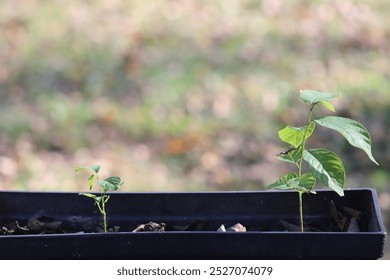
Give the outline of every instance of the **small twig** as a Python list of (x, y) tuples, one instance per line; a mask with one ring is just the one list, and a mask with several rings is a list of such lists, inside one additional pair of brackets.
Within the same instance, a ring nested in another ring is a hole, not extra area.
[(145, 224), (142, 224), (140, 225), (135, 229), (131, 232), (137, 232), (144, 231), (145, 227)]
[(23, 227), (19, 225), (18, 221), (15, 221), (17, 228), (24, 231), (28, 231), (30, 230), (26, 227)]

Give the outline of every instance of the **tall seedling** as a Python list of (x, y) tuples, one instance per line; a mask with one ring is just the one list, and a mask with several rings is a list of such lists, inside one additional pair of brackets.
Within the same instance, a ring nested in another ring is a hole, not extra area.
[[(334, 107), (329, 101), (337, 96), (337, 94), (308, 90), (302, 90), (299, 95), (304, 102), (309, 104), (309, 108), (308, 119), (306, 125), (301, 127), (295, 127), (287, 125), (280, 129), (278, 134), (281, 140), (289, 145), (287, 151), (283, 152), (276, 156), (277, 160), (293, 164), (297, 167), (297, 172), (291, 172), (278, 179), (276, 182), (267, 186), (268, 189), (292, 190), (298, 191), (299, 197), (300, 228), (303, 233), (304, 228), (303, 223), (303, 212), (302, 195), (305, 193), (315, 193), (313, 190), (317, 181), (330, 188), (342, 197), (344, 195), (345, 171), (342, 161), (334, 152), (323, 148), (306, 149), (306, 144), (308, 139), (313, 133), (317, 125), (337, 131), (354, 147), (362, 149), (373, 162), (378, 165), (371, 152), (371, 138), (366, 128), (360, 123), (352, 119), (336, 116), (329, 116), (313, 120), (313, 110), (320, 105), (335, 113)], [(303, 167), (304, 161), (308, 167), (308, 171), (304, 172)]]
[(75, 168), (75, 173), (83, 170), (87, 170), (93, 173), (88, 179), (88, 185), (90, 190), (92, 190), (95, 179), (100, 188), (100, 196), (90, 193), (81, 193), (79, 194), (93, 199), (95, 204), (98, 208), (102, 216), (103, 222), (104, 232), (107, 232), (107, 221), (106, 204), (110, 197), (107, 193), (109, 191), (114, 191), (118, 190), (123, 183), (120, 177), (116, 176), (112, 176), (102, 180), (99, 179), (98, 174), (100, 167), (99, 165), (93, 165), (89, 166), (83, 166)]

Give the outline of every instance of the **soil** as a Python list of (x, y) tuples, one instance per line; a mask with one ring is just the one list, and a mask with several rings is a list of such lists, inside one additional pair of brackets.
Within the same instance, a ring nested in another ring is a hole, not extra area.
[(79, 216), (70, 216), (65, 219), (60, 219), (52, 217), (46, 215), (44, 211), (40, 211), (28, 219), (14, 219), (6, 221), (0, 221), (0, 235), (16, 235), (39, 234), (52, 234), (75, 233), (100, 232), (103, 232), (103, 229), (98, 225), (96, 225), (96, 219), (91, 218), (87, 218)]
[[(83, 233), (93, 233), (104, 232), (101, 227), (96, 225), (96, 220), (91, 218), (90, 219), (77, 216), (69, 217), (65, 221), (46, 216), (42, 211), (27, 220), (15, 220), (0, 222), (0, 235), (16, 235), (39, 234)], [(297, 223), (285, 220), (278, 221), (273, 225), (262, 225), (239, 223), (223, 224), (219, 224), (214, 221), (208, 221), (199, 219), (183, 225), (172, 222), (157, 222), (151, 221), (124, 228), (115, 227), (109, 231), (116, 232), (153, 232), (176, 231), (207, 231), (230, 232), (263, 231), (300, 231), (300, 227)], [(334, 204), (330, 202), (329, 207), (330, 219), (316, 219), (310, 220), (304, 227), (304, 232), (360, 232), (359, 222), (361, 213), (355, 209), (344, 207), (341, 211), (337, 210)]]

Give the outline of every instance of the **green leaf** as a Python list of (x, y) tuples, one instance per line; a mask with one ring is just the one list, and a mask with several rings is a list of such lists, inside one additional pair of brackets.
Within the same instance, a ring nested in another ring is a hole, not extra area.
[(91, 190), (93, 186), (93, 182), (95, 175), (96, 174), (94, 174), (90, 176), (88, 180), (89, 189)]
[(267, 186), (266, 187), (266, 188), (271, 189), (290, 190), (293, 187), (289, 184), (287, 183), (294, 179), (298, 178), (298, 175), (295, 173), (289, 173), (280, 178), (274, 183)]
[(344, 136), (349, 143), (353, 146), (362, 149), (375, 164), (379, 165), (372, 155), (371, 148), (371, 138), (366, 128), (360, 123), (352, 119), (335, 116), (329, 116), (314, 121), (320, 125), (337, 131)]
[(279, 179), (274, 183), (267, 186), (266, 188), (270, 189), (287, 190), (294, 190), (300, 192), (306, 193), (311, 192), (315, 185), (316, 180), (314, 176), (310, 173), (306, 173), (304, 174), (299, 178), (297, 174), (293, 173), (288, 173)]
[(314, 104), (322, 101), (327, 101), (332, 99), (338, 96), (340, 94), (329, 93), (312, 90), (301, 90), (300, 93), (300, 97), (306, 102)]
[(99, 180), (98, 183), (105, 191), (114, 191), (119, 189), (120, 185), (124, 184), (123, 183), (120, 177), (116, 176), (112, 176), (104, 180)]
[(330, 102), (324, 100), (319, 102), (321, 103), (321, 104), (329, 110), (333, 112), (335, 112), (335, 108), (334, 107)]
[(288, 190), (289, 189), (297, 191), (303, 193), (307, 193), (311, 192), (315, 185), (316, 179), (310, 172), (308, 172), (299, 177), (292, 178), (286, 182), (286, 186)]
[(299, 180), (300, 182), (299, 186), (299, 190), (297, 189), (299, 191), (308, 192), (306, 193), (312, 192), (312, 190), (314, 187), (316, 182), (316, 178), (314, 177), (312, 173), (308, 172), (303, 174), (302, 174)]
[(299, 148), (294, 148), (294, 147), (285, 152), (283, 152), (275, 156), (275, 158), (281, 161), (289, 163), (295, 163), (295, 164), (299, 161), (302, 154), (302, 146), (297, 147)]
[(78, 194), (84, 196), (94, 199), (96, 201), (97, 200), (97, 196), (93, 194), (87, 193), (80, 193)]
[(286, 126), (281, 129), (280, 129), (278, 133), (281, 140), (296, 148), (300, 145), (301, 145), (304, 140), (304, 136), (306, 140), (308, 138), (309, 138), (313, 132), (315, 128), (315, 123), (311, 122), (308, 127), (307, 129), (306, 136), (305, 135), (305, 130), (307, 126), (299, 127)]
[(75, 168), (75, 172), (78, 172), (84, 170), (89, 170), (97, 174), (98, 173), (100, 169), (100, 165), (93, 165), (89, 166), (83, 166), (77, 167)]
[(345, 172), (344, 167), (340, 158), (334, 153), (328, 150), (324, 149), (312, 149), (303, 151), (303, 158), (308, 164), (311, 172), (315, 177), (319, 181), (326, 186), (329, 187), (335, 191), (341, 196), (345, 195), (344, 194), (343, 190), (345, 179)]

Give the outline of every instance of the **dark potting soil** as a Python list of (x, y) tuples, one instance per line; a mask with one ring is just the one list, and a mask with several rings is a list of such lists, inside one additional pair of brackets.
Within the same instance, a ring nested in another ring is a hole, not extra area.
[[(276, 221), (272, 224), (254, 224), (254, 221), (250, 222), (225, 222), (223, 223), (216, 221), (201, 219), (198, 219), (182, 224), (173, 221), (151, 221), (144, 223), (136, 223), (132, 222), (127, 225), (122, 223), (121, 227), (115, 227), (109, 231), (130, 232), (149, 232), (194, 231), (242, 232), (251, 231), (284, 231), (289, 232), (300, 231), (299, 222), (295, 221), (282, 220)], [(42, 211), (27, 220), (15, 220), (0, 222), (0, 235), (16, 235), (39, 234), (87, 233), (94, 233), (103, 232), (101, 225), (97, 223), (96, 219), (75, 216), (69, 217), (65, 220), (61, 220), (46, 216)], [(304, 232), (357, 232), (361, 231), (361, 226), (359, 226), (361, 212), (354, 209), (345, 207), (339, 211), (333, 203), (329, 203), (329, 214), (327, 218), (321, 217), (317, 218), (305, 219)]]

